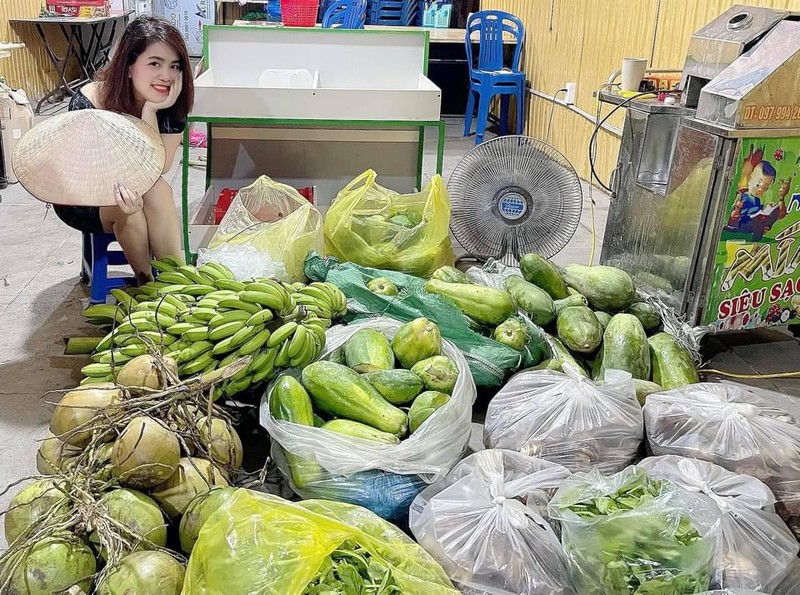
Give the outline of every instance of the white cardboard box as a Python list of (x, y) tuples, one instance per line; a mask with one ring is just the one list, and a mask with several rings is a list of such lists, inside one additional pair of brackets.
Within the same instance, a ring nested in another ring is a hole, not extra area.
[(202, 56), (203, 50), (203, 26), (208, 25), (213, 25), (215, 20), (215, 4), (213, 0), (154, 0), (152, 4), (155, 14), (171, 22), (182, 34), (186, 42), (190, 56), (197, 57)]

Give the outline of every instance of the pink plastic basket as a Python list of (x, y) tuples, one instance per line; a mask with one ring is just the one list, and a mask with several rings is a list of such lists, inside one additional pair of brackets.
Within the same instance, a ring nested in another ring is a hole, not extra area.
[(319, 7), (319, 0), (280, 0), (282, 19), (284, 25), (296, 27), (312, 27), (316, 25)]

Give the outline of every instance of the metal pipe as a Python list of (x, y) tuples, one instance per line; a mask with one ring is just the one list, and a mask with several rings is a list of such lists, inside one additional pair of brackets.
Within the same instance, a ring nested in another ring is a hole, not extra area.
[[(570, 111), (583, 117), (589, 121), (594, 125), (596, 122), (596, 118), (587, 112), (577, 107), (557, 98), (533, 89), (528, 89), (530, 93), (535, 96), (552, 102), (558, 105), (566, 108)], [(601, 129), (621, 139), (622, 134), (622, 130), (604, 123)]]

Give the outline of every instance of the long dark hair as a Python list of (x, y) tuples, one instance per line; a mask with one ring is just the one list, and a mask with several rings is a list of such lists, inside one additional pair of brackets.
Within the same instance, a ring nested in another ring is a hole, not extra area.
[(97, 80), (103, 82), (100, 94), (104, 109), (137, 116), (132, 82), (129, 76), (129, 69), (142, 53), (153, 43), (161, 42), (169, 46), (177, 53), (183, 80), (182, 92), (174, 105), (166, 111), (168, 115), (185, 122), (194, 102), (194, 86), (191, 66), (185, 42), (179, 31), (167, 21), (152, 16), (141, 16), (132, 21), (124, 31), (112, 59), (107, 66), (98, 73)]

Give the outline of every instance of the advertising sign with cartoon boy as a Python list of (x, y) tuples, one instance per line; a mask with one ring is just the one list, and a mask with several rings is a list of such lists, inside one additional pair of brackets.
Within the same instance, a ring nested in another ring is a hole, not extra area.
[(717, 252), (715, 265), (704, 322), (723, 330), (735, 330), (800, 322), (800, 178), (800, 138), (778, 139), (743, 139), (725, 212), (725, 222)]

